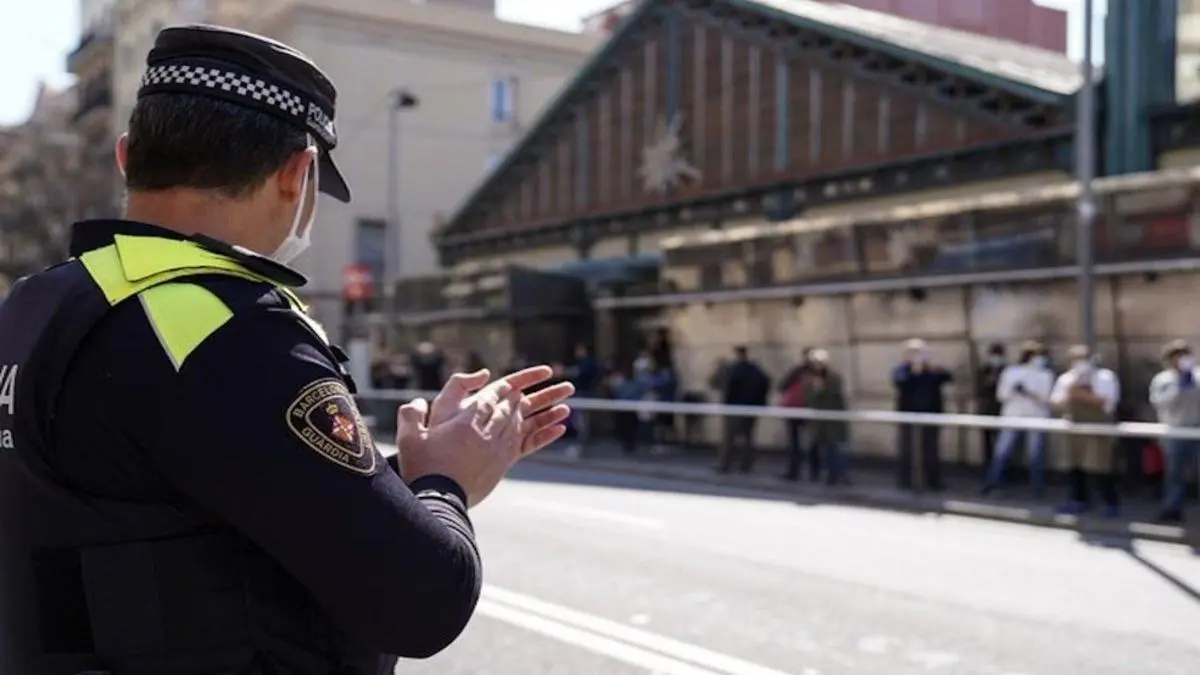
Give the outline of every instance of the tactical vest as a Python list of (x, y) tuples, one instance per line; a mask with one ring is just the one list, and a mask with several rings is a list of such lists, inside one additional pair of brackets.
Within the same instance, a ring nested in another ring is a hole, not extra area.
[(143, 306), (164, 350), (177, 366), (212, 333), (232, 317), (233, 311), (189, 277), (218, 274), (274, 284), (288, 299), (298, 317), (321, 339), (336, 362), (339, 355), (291, 291), (254, 269), (253, 259), (235, 250), (217, 251), (192, 241), (117, 235), (113, 243), (19, 281), (0, 307), (0, 675), (215, 675), (222, 674), (371, 675), (392, 670), (394, 659), (352, 649), (303, 586), (251, 542), (223, 524), (164, 504), (138, 503), (75, 489), (53, 467), (55, 426), (72, 422), (58, 417), (56, 403), (73, 358), (91, 330), (113, 307), (136, 298)]

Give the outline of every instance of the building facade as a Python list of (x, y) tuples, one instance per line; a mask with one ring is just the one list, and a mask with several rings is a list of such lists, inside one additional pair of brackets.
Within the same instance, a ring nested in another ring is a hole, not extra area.
[(251, 22), (262, 7), (271, 4), (262, 0), (113, 0), (113, 36), (114, 48), (113, 59), (111, 127), (116, 134), (126, 129), (145, 67), (145, 60), (158, 32), (168, 25), (187, 23), (210, 23), (239, 27)]
[(930, 24), (1017, 42), (1061, 53), (1066, 53), (1068, 37), (1068, 17), (1065, 11), (1040, 5), (1033, 0), (901, 0), (826, 0), (889, 14)]
[(115, 135), (112, 123), (113, 96), (112, 91), (115, 53), (114, 24), (115, 0), (81, 0), (81, 32), (79, 44), (67, 57), (67, 69), (77, 77), (74, 89), (75, 107), (72, 117), (72, 125), (79, 139), (78, 147), (80, 172), (78, 185), (79, 217), (83, 219), (114, 216), (119, 208), (119, 184), (113, 156)]
[[(384, 0), (347, 0), (337, 3), (299, 0), (281, 3), (250, 27), (299, 48), (319, 64), (339, 88), (338, 109), (339, 144), (334, 153), (354, 192), (351, 204), (321, 200), (311, 250), (296, 263), (312, 279), (308, 296), (319, 318), (333, 330), (344, 322), (340, 280), (348, 264), (366, 265), (380, 284), (400, 276), (427, 274), (439, 268), (430, 232), (536, 122), (539, 112), (580, 66), (597, 43), (597, 38), (503, 22), (486, 12), (469, 11), (432, 3), (424, 5)], [(409, 101), (403, 108), (396, 105), (399, 97)]]
[[(990, 39), (852, 7), (805, 0), (751, 2), (711, 0), (646, 0), (574, 81), (549, 114), (437, 234), (439, 247), (448, 264), (462, 268), (504, 261), (544, 267), (582, 258), (600, 259), (658, 250), (661, 238), (700, 227), (792, 218), (796, 212), (830, 212), (863, 206), (865, 200), (922, 201), (925, 189), (946, 190), (994, 180), (1046, 181), (1039, 171), (1062, 171), (1061, 160), (1048, 150), (1068, 135), (1072, 95), (1079, 83), (1078, 70), (1066, 57), (1007, 41)], [(997, 159), (1023, 143), (1040, 154), (1022, 163)], [(955, 153), (956, 168), (934, 166), (945, 153)]]
[(1200, 100), (1200, 0), (1177, 0), (1178, 4), (1176, 86), (1177, 99), (1181, 102), (1189, 102)]
[(43, 85), (39, 88), (33, 110), (27, 120), (0, 133), (0, 273), (0, 297), (6, 294), (12, 282), (18, 278), (65, 259), (69, 224), (78, 218), (81, 206), (76, 188), (79, 177), (79, 140), (73, 129), (72, 120), (77, 110), (77, 99), (72, 91), (50, 89)]
[(341, 299), (341, 280), (346, 267), (359, 263), (371, 269), (378, 284), (400, 275), (428, 273), (438, 267), (429, 237), (430, 230), (499, 161), (597, 44), (597, 38), (503, 22), (494, 16), (494, 2), (443, 1), (419, 4), (386, 0), (347, 0), (336, 3), (311, 0), (116, 0), (112, 128), (118, 132), (126, 126), (154, 36), (165, 26), (194, 21), (222, 24), (257, 32), (293, 45), (315, 60), (338, 86), (339, 165), (351, 184), (354, 198), (349, 205), (321, 199), (312, 249), (296, 263), (312, 279), (306, 292), (316, 315), (335, 333), (344, 323), (346, 309)]
[[(441, 305), (421, 307), (419, 331), (480, 351), (495, 331), (509, 330), (515, 338), (494, 340), (537, 359), (562, 359), (571, 346), (552, 331), (520, 334), (538, 315), (497, 302), (496, 274), (515, 265), (580, 278), (590, 286), (591, 336), (598, 353), (619, 363), (633, 359), (649, 332), (668, 335), (685, 388), (702, 391), (718, 360), (742, 343), (774, 374), (794, 363), (804, 345), (828, 346), (846, 375), (855, 406), (875, 410), (891, 406), (890, 371), (907, 337), (923, 337), (961, 383), (950, 395), (952, 409), (969, 411), (979, 351), (989, 342), (1040, 336), (1059, 350), (1080, 339), (1073, 170), (1078, 69), (1062, 54), (837, 4), (796, 0), (645, 0), (498, 170), (437, 233), (438, 249), (453, 271), (442, 279)], [(1095, 143), (1104, 149), (1100, 173), (1163, 172), (1104, 184), (1095, 247), (1106, 278), (1097, 292), (1097, 330), (1106, 359), (1131, 378), (1146, 372), (1164, 338), (1199, 331), (1192, 316), (1153, 323), (1147, 316), (1185, 300), (1200, 265), (1200, 214), (1194, 158), (1200, 127), (1194, 107), (1173, 107), (1173, 24), (1148, 21), (1168, 3), (1151, 0), (1110, 0), (1109, 62)], [(871, 425), (855, 429), (855, 446), (892, 453), (894, 430)], [(764, 440), (779, 440), (782, 428), (764, 425)], [(1119, 56), (1124, 48), (1142, 55), (1135, 63)], [(967, 437), (945, 447), (971, 448)]]
[[(1060, 53), (1066, 53), (1068, 41), (1068, 16), (1066, 11), (1041, 6), (1032, 0), (915, 0), (823, 0), (832, 3), (847, 5), (930, 24), (1021, 43)], [(632, 12), (640, 0), (626, 0), (584, 18), (584, 30), (611, 35)]]
[(582, 27), (584, 31), (609, 36), (615, 33), (625, 19), (632, 14), (640, 0), (625, 0), (601, 11), (582, 17)]

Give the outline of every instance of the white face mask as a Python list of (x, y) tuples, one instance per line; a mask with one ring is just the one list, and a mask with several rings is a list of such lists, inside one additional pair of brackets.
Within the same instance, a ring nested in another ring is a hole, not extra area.
[(1178, 364), (1179, 371), (1189, 371), (1195, 369), (1196, 365), (1196, 359), (1190, 356), (1186, 356), (1179, 359)]
[(1046, 367), (1049, 359), (1045, 356), (1036, 356), (1033, 360), (1033, 365), (1038, 368), (1042, 368)]
[[(316, 188), (319, 184), (319, 176), (318, 159), (314, 158), (303, 178), (300, 191), (301, 197), (298, 203), (291, 228), (284, 240), (279, 246), (269, 257), (273, 260), (287, 266), (311, 246), (311, 235), (316, 214)], [(314, 188), (314, 199), (312, 209), (306, 222), (301, 223), (310, 177)], [(310, 136), (309, 143), (313, 141)]]

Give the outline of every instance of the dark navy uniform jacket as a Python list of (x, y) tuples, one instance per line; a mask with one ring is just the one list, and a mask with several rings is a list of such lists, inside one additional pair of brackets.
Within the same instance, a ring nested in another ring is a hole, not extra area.
[[(194, 349), (180, 368), (173, 364), (136, 297), (112, 308), (80, 346), (63, 384), (52, 429), (54, 452), (47, 460), (62, 484), (84, 497), (155, 507), (161, 518), (230, 528), (286, 573), (284, 596), (306, 595), (345, 635), (359, 661), (339, 673), (391, 673), (397, 657), (426, 657), (449, 645), (466, 625), (480, 594), (481, 568), (462, 488), (449, 478), (431, 475), (406, 484), (363, 433), (361, 456), (339, 451), (322, 438), (365, 429), (328, 347), (290, 310), (286, 297), (268, 283), (217, 274), (187, 279), (210, 291), (232, 310), (231, 318)], [(158, 227), (125, 221), (95, 221), (76, 224), (71, 245), (73, 257), (113, 244), (115, 234), (182, 239)], [(43, 597), (44, 606), (78, 605), (75, 588), (60, 588), (61, 598)], [(130, 525), (130, 532), (146, 526), (141, 520)], [(265, 666), (249, 673), (276, 672)]]

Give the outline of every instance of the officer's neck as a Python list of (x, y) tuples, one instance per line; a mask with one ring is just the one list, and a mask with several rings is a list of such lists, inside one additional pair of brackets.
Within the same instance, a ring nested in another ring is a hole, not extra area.
[(265, 250), (270, 248), (270, 242), (262, 241), (264, 233), (269, 236), (269, 228), (260, 227), (266, 219), (253, 201), (228, 199), (204, 191), (180, 189), (158, 191), (129, 193), (124, 217), (129, 220), (151, 224), (186, 235), (202, 234), (227, 243), (246, 247), (252, 250)]

